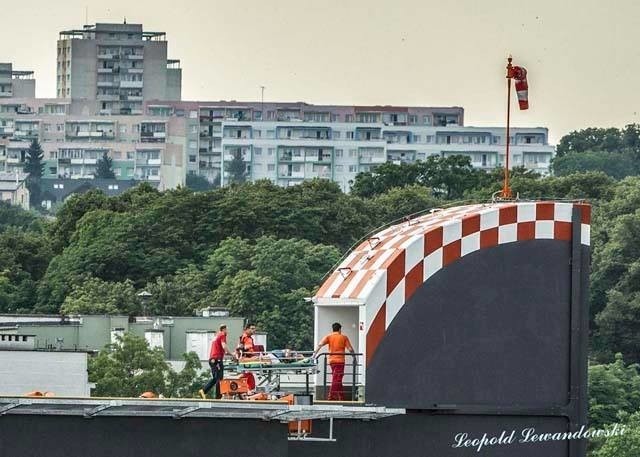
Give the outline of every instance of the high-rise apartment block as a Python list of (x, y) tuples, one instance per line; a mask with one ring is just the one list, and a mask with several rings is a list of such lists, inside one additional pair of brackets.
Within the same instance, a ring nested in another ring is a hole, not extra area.
[(33, 71), (17, 71), (13, 69), (12, 63), (0, 63), (0, 98), (6, 98), (10, 97), (17, 98), (35, 98), (35, 80), (33, 76)]
[(144, 31), (141, 24), (99, 24), (89, 25), (80, 30), (69, 30), (60, 32), (57, 48), (57, 98), (96, 100), (99, 114), (142, 114), (142, 100), (181, 100), (181, 71), (178, 60), (167, 59), (167, 43), (165, 33)]
[[(281, 186), (295, 185), (307, 179), (320, 178), (337, 182), (344, 191), (348, 191), (359, 172), (372, 171), (381, 163), (410, 163), (434, 156), (467, 155), (475, 168), (488, 170), (505, 165), (506, 133), (504, 127), (465, 127), (463, 107), (349, 106), (294, 103), (217, 101), (181, 101), (181, 71), (179, 61), (167, 59), (167, 42), (164, 32), (145, 32), (141, 24), (90, 24), (81, 29), (60, 32), (57, 49), (57, 99), (36, 99), (33, 72), (13, 71), (11, 64), (0, 64), (0, 172), (21, 171), (31, 139), (38, 139), (44, 151), (46, 165), (44, 178), (55, 180), (53, 189), (62, 189), (64, 179), (90, 179), (94, 177), (97, 161), (106, 153), (113, 161), (117, 180), (144, 180), (165, 190), (185, 184), (187, 175), (201, 175), (215, 185), (224, 186), (238, 177), (238, 161), (244, 165), (243, 180), (267, 179)], [(548, 142), (548, 130), (542, 127), (513, 128), (510, 133), (510, 166), (523, 166), (543, 174), (548, 174), (554, 148)]]

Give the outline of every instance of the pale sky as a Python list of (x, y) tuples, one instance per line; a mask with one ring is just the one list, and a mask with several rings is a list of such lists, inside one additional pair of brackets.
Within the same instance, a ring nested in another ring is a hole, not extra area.
[(388, 0), (188, 0), (184, 1), (118, 0), (31, 0), (27, 2), (10, 2), (0, 22), (0, 61), (14, 62), (14, 68), (36, 71), (38, 97), (55, 97), (56, 41), (60, 30), (82, 27), (87, 6), (89, 23), (116, 22), (143, 23), (146, 30), (167, 32), (170, 58), (181, 58), (183, 73), (183, 100), (260, 100), (260, 85), (266, 86), (265, 101), (303, 101), (320, 104), (464, 106), (466, 125), (503, 126), (505, 122), (506, 85), (503, 73), (507, 55), (512, 53), (515, 64), (526, 67), (529, 74), (529, 111), (512, 111), (512, 126), (548, 126), (553, 143), (571, 130), (593, 126), (619, 126), (640, 121), (640, 1), (630, 0), (524, 0)]

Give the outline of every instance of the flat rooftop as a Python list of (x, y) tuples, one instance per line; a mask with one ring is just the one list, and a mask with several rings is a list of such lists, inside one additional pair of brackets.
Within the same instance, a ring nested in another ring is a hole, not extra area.
[(142, 417), (164, 417), (176, 419), (185, 418), (215, 418), (256, 419), (268, 421), (275, 420), (283, 422), (312, 419), (338, 419), (371, 420), (405, 414), (405, 409), (370, 406), (359, 403), (344, 405), (321, 403), (310, 405), (290, 405), (283, 402), (274, 401), (262, 402), (221, 400), (175, 399), (87, 398), (21, 397), (0, 397), (0, 415), (41, 415), (95, 417), (107, 416)]

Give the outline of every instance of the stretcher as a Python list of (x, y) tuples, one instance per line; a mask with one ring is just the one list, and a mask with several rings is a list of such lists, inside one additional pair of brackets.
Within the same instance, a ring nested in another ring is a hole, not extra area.
[(310, 390), (309, 377), (318, 372), (316, 360), (312, 358), (305, 358), (287, 362), (281, 361), (273, 362), (268, 356), (258, 356), (253, 358), (243, 359), (235, 363), (231, 363), (225, 366), (229, 371), (238, 373), (247, 372), (254, 374), (256, 381), (256, 391), (260, 391), (268, 393), (280, 390), (280, 376), (285, 375), (305, 375), (305, 379), (306, 393), (309, 394)]

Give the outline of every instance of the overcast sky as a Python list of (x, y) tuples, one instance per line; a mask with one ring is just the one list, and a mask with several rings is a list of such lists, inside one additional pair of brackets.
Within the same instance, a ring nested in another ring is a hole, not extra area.
[(520, 0), (387, 0), (189, 0), (181, 1), (121, 0), (97, 1), (89, 0), (31, 0), (27, 2), (11, 2), (10, 12), (5, 9), (0, 28), (0, 61), (14, 62), (15, 69), (30, 69), (36, 71), (38, 97), (54, 97), (56, 44), (59, 30), (82, 27), (88, 6), (88, 22), (116, 22), (143, 23), (146, 30), (167, 32), (170, 58), (182, 59), (184, 100), (260, 100), (260, 85), (265, 85), (265, 101), (303, 101), (320, 104), (374, 104), (464, 106), (466, 125), (504, 126), (506, 99), (504, 73), (507, 54), (513, 54), (514, 63), (526, 67), (529, 73), (530, 110), (512, 113), (513, 126), (548, 126), (553, 142), (571, 130), (592, 126), (619, 126), (640, 121), (640, 91), (637, 84), (640, 74), (640, 2), (632, 0), (599, 1)]

